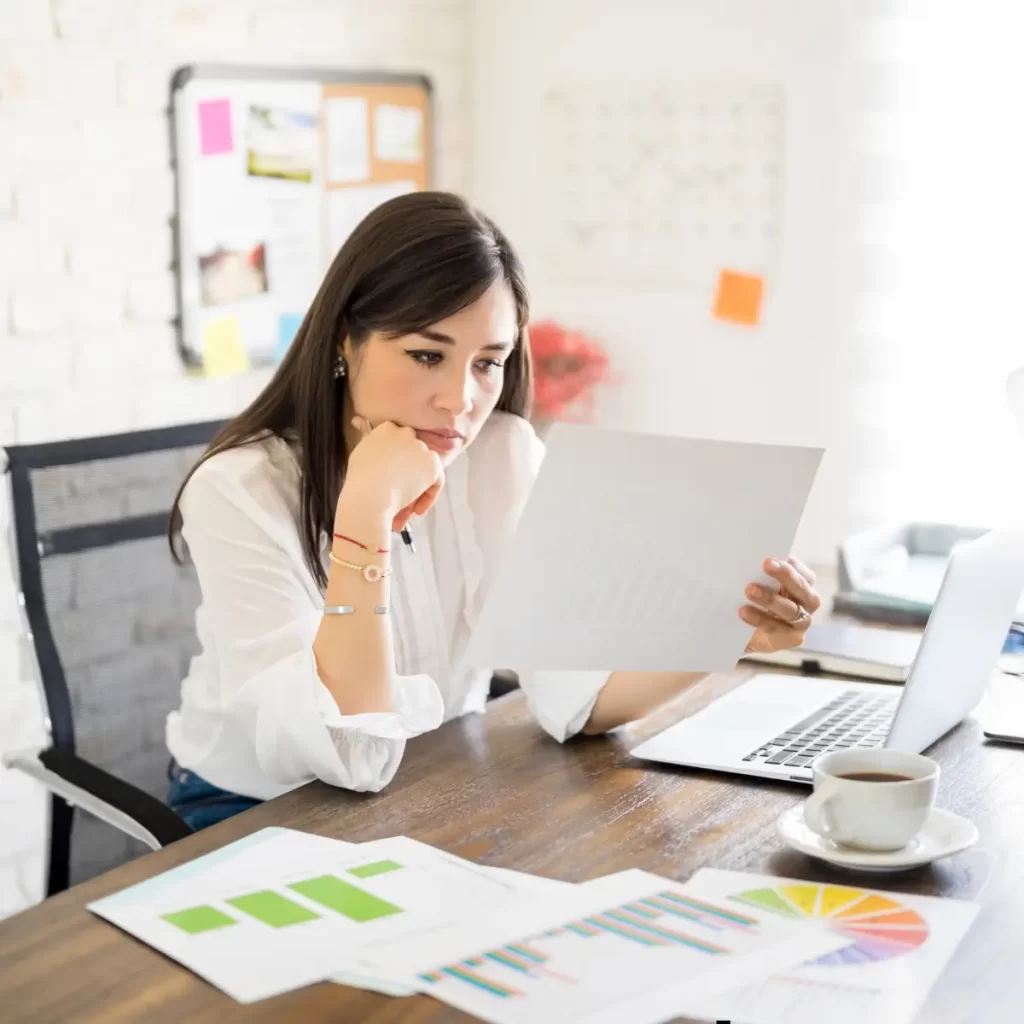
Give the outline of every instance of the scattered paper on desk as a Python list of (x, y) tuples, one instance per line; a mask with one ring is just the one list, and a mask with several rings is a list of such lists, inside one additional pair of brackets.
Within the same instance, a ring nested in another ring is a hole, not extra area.
[(655, 1024), (675, 1016), (689, 1002), (832, 951), (843, 942), (834, 935), (800, 929), (770, 913), (692, 900), (685, 886), (636, 869), (588, 882), (542, 900), (435, 932), (383, 944), (370, 951), (368, 958), (397, 978), (407, 973), (417, 978), (422, 991), (493, 1024), (607, 1024), (624, 1021)]
[(747, 326), (757, 325), (760, 321), (764, 282), (761, 276), (723, 269), (720, 273), (714, 303), (713, 314), (719, 320)]
[[(558, 895), (574, 888), (573, 884), (515, 870), (492, 866), (475, 865), (475, 869), (512, 887), (514, 891), (522, 896), (524, 902), (532, 897)], [(387, 976), (381, 969), (362, 966), (334, 974), (331, 980), (337, 983), (379, 992), (391, 996), (405, 996), (414, 994), (418, 991), (412, 978), (401, 979)]]
[(477, 868), (484, 871), (493, 877), (502, 880), (527, 896), (557, 894), (573, 888), (573, 883), (548, 878), (516, 870), (499, 867), (482, 865)]
[(748, 582), (764, 578), (763, 559), (788, 556), (822, 454), (821, 449), (727, 442), (629, 433), (557, 422), (548, 435), (546, 456), (514, 537), (504, 556), (462, 660), (464, 666), (546, 670), (724, 671), (735, 667), (753, 631), (738, 616)]
[(206, 376), (213, 378), (233, 375), (246, 372), (250, 367), (249, 360), (242, 343), (239, 320), (235, 315), (216, 319), (206, 324), (203, 329), (203, 368)]
[(419, 990), (412, 984), (405, 981), (386, 978), (381, 970), (364, 970), (356, 968), (350, 968), (332, 975), (328, 980), (335, 983), (364, 990), (371, 991), (392, 997), (405, 997), (418, 994)]
[(978, 905), (962, 901), (874, 891), (856, 885), (809, 882), (704, 868), (687, 883), (687, 892), (714, 902), (800, 924), (810, 932), (822, 932), (823, 926), (844, 939), (843, 947), (757, 981), (686, 1008), (713, 1019), (757, 1020), (758, 1024), (791, 1024), (796, 1021), (827, 1021), (831, 1024), (862, 1024), (866, 1021), (909, 1024), (978, 914)]
[(89, 909), (188, 968), (240, 1002), (247, 1003), (327, 979), (350, 968), (359, 973), (359, 959), (377, 942), (421, 931), (430, 933), (453, 921), (493, 914), (523, 897), (513, 887), (464, 860), (402, 836), (354, 846), (283, 829), (261, 842), (247, 845), (160, 885), (159, 878), (90, 905)]

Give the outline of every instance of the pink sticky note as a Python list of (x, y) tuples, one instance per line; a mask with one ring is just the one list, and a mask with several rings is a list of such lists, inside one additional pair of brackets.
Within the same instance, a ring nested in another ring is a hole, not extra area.
[(200, 102), (198, 105), (201, 151), (203, 155), (214, 155), (233, 152), (233, 146), (231, 120), (231, 107), (229, 98)]

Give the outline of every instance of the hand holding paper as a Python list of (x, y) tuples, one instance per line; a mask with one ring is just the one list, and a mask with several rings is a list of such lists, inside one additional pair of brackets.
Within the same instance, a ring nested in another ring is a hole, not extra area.
[[(779, 583), (761, 571), (766, 554), (789, 551), (823, 451), (816, 448), (750, 444), (627, 433), (558, 423), (549, 434), (547, 454), (513, 540), (506, 553), (462, 660), (466, 666), (548, 670), (718, 671), (733, 668), (751, 638), (751, 626), (736, 614), (751, 580), (776, 589)], [(783, 571), (787, 590), (811, 613), (818, 600), (792, 565)]]
[(766, 560), (764, 567), (767, 574), (779, 582), (779, 591), (754, 583), (749, 584), (745, 593), (754, 606), (746, 605), (739, 611), (743, 621), (757, 628), (746, 649), (747, 653), (767, 653), (801, 646), (814, 614), (821, 606), (820, 597), (814, 587), (816, 574), (796, 558), (791, 557), (785, 560), (771, 558)]

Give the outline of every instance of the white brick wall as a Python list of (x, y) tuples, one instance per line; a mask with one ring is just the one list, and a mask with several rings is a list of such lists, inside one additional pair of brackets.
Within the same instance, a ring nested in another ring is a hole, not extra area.
[[(434, 80), (438, 127), (438, 185), (460, 191), (465, 186), (469, 0), (169, 0), (0, 0), (0, 445), (43, 441), (223, 416), (239, 408), (264, 382), (260, 376), (204, 382), (184, 377), (174, 349), (170, 229), (174, 198), (165, 115), (170, 75), (175, 66), (196, 61), (425, 71)], [(0, 916), (14, 912), (41, 897), (45, 822), (43, 797), (32, 784), (0, 769)], [(0, 555), (0, 752), (41, 741), (41, 720), (35, 687), (19, 653), (14, 582), (6, 548)], [(0, 504), (0, 531), (7, 532), (6, 491)]]

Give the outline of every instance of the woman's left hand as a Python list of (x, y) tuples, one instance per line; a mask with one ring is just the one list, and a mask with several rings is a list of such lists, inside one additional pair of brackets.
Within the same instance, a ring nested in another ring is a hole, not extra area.
[(773, 559), (765, 560), (764, 567), (767, 574), (779, 581), (781, 588), (777, 594), (760, 584), (750, 583), (746, 589), (746, 596), (750, 603), (739, 610), (740, 619), (756, 629), (747, 647), (747, 653), (767, 653), (800, 646), (814, 615), (821, 607), (821, 599), (815, 588), (816, 578), (815, 573), (798, 560), (791, 557), (784, 561)]

